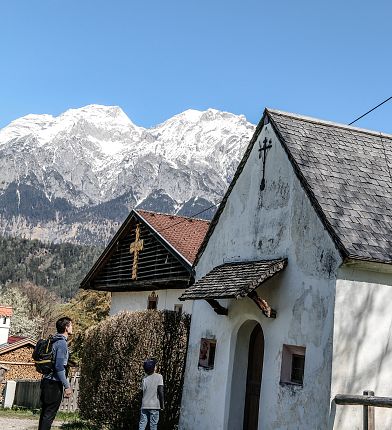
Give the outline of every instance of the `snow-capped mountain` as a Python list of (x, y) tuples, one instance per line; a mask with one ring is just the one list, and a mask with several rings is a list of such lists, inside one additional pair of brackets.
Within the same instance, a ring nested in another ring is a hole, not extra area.
[(166, 212), (186, 214), (194, 213), (219, 201), (226, 189), (255, 128), (242, 116), (210, 109), (206, 111), (188, 110), (150, 129), (136, 126), (119, 107), (112, 106), (90, 105), (79, 109), (71, 109), (56, 117), (49, 115), (28, 115), (12, 122), (0, 131), (0, 233), (17, 235), (53, 241), (67, 240), (82, 243), (106, 241), (133, 206)]

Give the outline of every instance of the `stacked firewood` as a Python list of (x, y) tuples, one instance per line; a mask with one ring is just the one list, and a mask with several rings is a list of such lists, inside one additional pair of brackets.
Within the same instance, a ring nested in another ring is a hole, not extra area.
[(0, 355), (0, 365), (8, 368), (9, 369), (4, 376), (6, 380), (29, 379), (40, 379), (41, 375), (36, 371), (34, 363), (32, 359), (33, 346), (25, 346), (6, 353)]

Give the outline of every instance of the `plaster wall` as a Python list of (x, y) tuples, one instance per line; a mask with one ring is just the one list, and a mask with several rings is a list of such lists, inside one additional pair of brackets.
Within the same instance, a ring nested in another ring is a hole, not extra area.
[[(391, 364), (392, 356), (392, 274), (373, 272), (354, 267), (342, 267), (339, 272), (336, 289), (335, 322), (333, 340), (333, 365), (331, 395), (332, 399), (337, 394), (362, 394), (366, 390), (373, 390), (376, 396), (383, 396), (392, 397), (392, 368)], [(333, 410), (334, 420), (333, 429), (362, 430), (362, 406), (342, 406), (336, 405)], [(375, 415), (376, 429), (392, 429), (392, 410), (385, 408), (375, 408)]]
[(10, 327), (10, 317), (6, 317), (0, 316), (0, 345), (5, 344), (8, 342), (9, 333)]
[[(110, 315), (115, 315), (122, 311), (138, 311), (147, 309), (148, 301), (148, 297), (151, 293), (151, 291), (135, 291), (131, 292), (112, 292)], [(183, 306), (183, 312), (191, 313), (192, 309), (192, 302), (182, 302), (178, 300), (179, 296), (183, 293), (184, 289), (172, 289), (168, 290), (156, 290), (155, 292), (158, 297), (158, 302), (157, 306), (158, 310), (174, 310), (174, 305), (179, 304)]]
[[(259, 428), (265, 430), (326, 429), (329, 418), (334, 296), (336, 268), (341, 264), (340, 256), (315, 212), (294, 172), (285, 152), (269, 123), (264, 127), (234, 188), (212, 236), (196, 268), (196, 279), (200, 278), (216, 266), (229, 261), (247, 261), (288, 257), (288, 265), (284, 271), (261, 286), (257, 291), (277, 312), (276, 320), (266, 318), (249, 298), (238, 300), (220, 300), (221, 304), (229, 308), (228, 316), (218, 316), (205, 301), (194, 301), (180, 422), (180, 430), (240, 430), (242, 426), (245, 391), (239, 384), (246, 374), (248, 339), (243, 339), (251, 330), (244, 330), (244, 324), (261, 324), (265, 342), (263, 371), (259, 413)], [(283, 344), (306, 346), (304, 387), (280, 384), (280, 375)], [(211, 371), (197, 367), (201, 337), (217, 338), (215, 366)], [(266, 164), (266, 188), (261, 192), (262, 162), (259, 158), (259, 144), (266, 137), (272, 140), (272, 147), (268, 152)], [(240, 331), (242, 339), (236, 339)]]

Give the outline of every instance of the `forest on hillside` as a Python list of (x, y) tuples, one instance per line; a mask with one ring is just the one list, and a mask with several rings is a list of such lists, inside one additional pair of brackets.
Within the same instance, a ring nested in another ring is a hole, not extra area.
[(49, 244), (36, 240), (29, 240), (20, 238), (0, 236), (0, 286), (12, 283), (20, 283), (29, 282), (42, 287), (54, 293), (63, 300), (67, 300), (73, 297), (77, 292), (81, 281), (102, 252), (102, 248), (76, 245), (68, 243), (56, 244)]

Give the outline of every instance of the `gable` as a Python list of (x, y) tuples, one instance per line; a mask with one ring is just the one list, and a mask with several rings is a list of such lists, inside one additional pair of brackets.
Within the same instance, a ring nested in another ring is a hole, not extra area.
[(392, 181), (391, 176), (392, 166), (390, 162), (392, 137), (384, 134), (272, 110), (266, 109), (225, 196), (211, 223), (210, 228), (195, 260), (196, 264), (216, 226), (234, 186), (241, 174), (255, 144), (264, 126), (270, 123), (279, 139), (299, 180), (318, 216), (344, 259), (354, 259), (392, 264), (392, 209), (388, 203), (392, 196)]
[[(111, 242), (80, 285), (82, 288), (109, 291), (128, 291), (137, 290), (141, 291), (154, 289), (185, 288), (191, 279), (191, 264), (156, 230), (137, 211), (132, 211)], [(136, 250), (136, 262), (133, 248), (137, 239), (143, 243), (142, 248)], [(172, 225), (177, 221), (172, 220)], [(146, 213), (142, 214), (147, 217)]]

